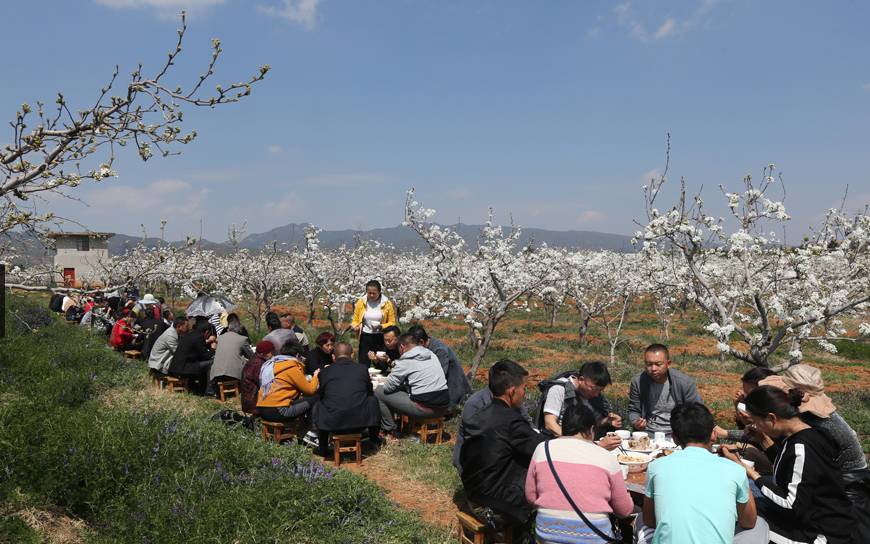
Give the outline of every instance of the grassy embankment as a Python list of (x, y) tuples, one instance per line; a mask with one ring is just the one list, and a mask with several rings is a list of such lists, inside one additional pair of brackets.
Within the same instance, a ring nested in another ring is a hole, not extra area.
[(229, 429), (208, 419), (219, 407), (216, 401), (185, 395), (168, 396), (151, 390), (143, 363), (125, 361), (105, 347), (104, 340), (45, 315), (43, 303), (34, 304), (13, 296), (10, 308), (39, 331), (31, 333), (18, 318), (7, 316), (7, 339), (0, 341), (0, 514), (0, 542), (39, 542), (52, 537), (41, 532), (38, 520), (46, 520), (46, 531), (64, 530), (73, 541), (156, 543), (185, 542), (445, 542), (449, 536), (442, 530), (423, 525), (417, 517), (396, 507), (375, 484), (347, 471), (324, 468), (302, 448), (267, 445), (251, 432)]

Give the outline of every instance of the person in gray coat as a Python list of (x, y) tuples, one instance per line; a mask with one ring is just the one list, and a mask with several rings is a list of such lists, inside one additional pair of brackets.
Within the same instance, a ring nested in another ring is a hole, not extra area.
[(254, 355), (248, 337), (240, 333), (242, 324), (237, 320), (228, 322), (228, 328), (224, 333), (218, 336), (214, 360), (209, 372), (209, 379), (213, 381), (223, 378), (241, 379), (242, 369), (249, 358)]
[(635, 430), (653, 432), (671, 432), (670, 419), (671, 412), (676, 406), (690, 402), (703, 403), (694, 381), (690, 376), (672, 368), (668, 348), (662, 344), (652, 344), (646, 348), (644, 355), (645, 370), (633, 378), (630, 385), (628, 414), (630, 423)]
[(178, 345), (179, 340), (179, 336), (186, 334), (190, 329), (190, 321), (186, 318), (176, 318), (173, 322), (173, 326), (170, 327), (159, 336), (152, 347), (148, 362), (149, 367), (153, 372), (165, 375), (168, 371), (169, 367)]
[(381, 417), (381, 428), (386, 434), (395, 433), (396, 426), (393, 416), (394, 412), (418, 418), (436, 417), (446, 413), (449, 403), (447, 382), (438, 357), (428, 349), (420, 345), (414, 335), (406, 333), (399, 338), (399, 350), (401, 355), (384, 384), (374, 391), (379, 402)]
[(457, 355), (453, 349), (441, 340), (429, 336), (423, 327), (419, 324), (411, 327), (407, 332), (414, 335), (418, 339), (418, 343), (433, 352), (438, 358), (447, 381), (450, 411), (454, 411), (457, 406), (462, 403), (471, 392), (471, 386)]

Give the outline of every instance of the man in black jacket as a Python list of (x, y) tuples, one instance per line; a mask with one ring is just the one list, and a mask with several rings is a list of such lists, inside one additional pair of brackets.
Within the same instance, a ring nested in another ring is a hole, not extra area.
[(525, 379), (528, 373), (523, 367), (512, 361), (500, 361), (501, 368), (491, 376), (489, 385), (494, 397), (490, 405), (462, 421), (464, 432), (466, 438), (460, 453), (461, 476), (471, 512), (478, 518), (497, 530), (513, 528), (514, 542), (525, 542), (528, 538), (528, 525), (532, 511), (525, 498), (524, 487), (527, 470), (535, 448), (546, 437), (536, 432), (516, 408), (522, 404), (525, 391)]
[(377, 440), (380, 420), (379, 404), (373, 393), (373, 387), (366, 367), (353, 359), (353, 348), (349, 343), (341, 342), (336, 344), (334, 349), (335, 359), (334, 363), (322, 369), (319, 375), (319, 391), (320, 401), (314, 406), (314, 420), (318, 433), (319, 455), (328, 456), (329, 433), (356, 432), (365, 428), (369, 429), (369, 437)]
[(169, 375), (188, 378), (196, 381), (196, 386), (192, 389), (194, 393), (201, 394), (206, 393), (208, 371), (213, 363), (215, 343), (216, 341), (213, 330), (207, 321), (200, 321), (194, 329), (179, 338), (178, 345), (169, 367)]

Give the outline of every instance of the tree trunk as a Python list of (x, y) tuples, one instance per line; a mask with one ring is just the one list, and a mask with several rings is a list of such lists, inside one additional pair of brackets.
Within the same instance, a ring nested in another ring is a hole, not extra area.
[(307, 323), (308, 327), (312, 327), (313, 326), (313, 322), (315, 315), (315, 301), (310, 299), (309, 304), (309, 309)]
[(494, 320), (485, 323), (483, 337), (478, 346), (475, 354), (472, 360), (472, 365), (467, 376), (469, 381), (473, 382), (475, 374), (481, 363), (491, 342), (498, 321)]
[(469, 339), (469, 346), (475, 351), (479, 349), (481, 342), (479, 337), (477, 331), (473, 325), (468, 324), (469, 332), (468, 341)]
[(556, 303), (548, 307), (549, 313), (549, 328), (554, 328), (555, 326), (558, 310)]
[(578, 343), (581, 348), (587, 345), (588, 343), (587, 333), (591, 316), (587, 314), (581, 321), (578, 333)]

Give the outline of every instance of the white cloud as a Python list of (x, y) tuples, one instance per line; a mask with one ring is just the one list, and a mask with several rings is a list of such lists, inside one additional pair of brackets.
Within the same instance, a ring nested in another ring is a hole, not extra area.
[(645, 172), (641, 175), (641, 182), (645, 185), (649, 184), (652, 179), (657, 179), (661, 176), (661, 172), (657, 169), (652, 169)]
[(266, 150), (268, 154), (273, 155), (279, 155), (283, 153), (283, 149), (280, 145), (272, 144), (267, 146)]
[(202, 215), (204, 202), (208, 189), (195, 189), (189, 182), (178, 179), (160, 179), (148, 185), (142, 186), (131, 186), (118, 183), (111, 183), (93, 190), (83, 198), (86, 202), (93, 205), (98, 209), (109, 209), (130, 214), (134, 214), (157, 212), (168, 217), (177, 214), (182, 214), (186, 217)]
[[(668, 16), (663, 22), (644, 20), (648, 18), (638, 12), (634, 8), (630, 0), (616, 6), (613, 10), (617, 25), (626, 30), (633, 38), (646, 42), (663, 40), (684, 34), (705, 20), (709, 16), (720, 0), (701, 0), (696, 8), (684, 18)], [(651, 26), (655, 31), (648, 31)]]
[(672, 35), (676, 31), (677, 25), (675, 19), (670, 17), (655, 31), (653, 38), (656, 40), (660, 40)]
[(284, 19), (292, 23), (302, 25), (309, 30), (313, 29), (316, 23), (317, 9), (320, 0), (282, 0), (283, 7), (258, 5), (258, 10), (267, 15)]
[(595, 210), (586, 210), (581, 213), (577, 219), (577, 225), (585, 225), (598, 223), (605, 218), (605, 214), (599, 211)]
[[(308, 206), (304, 200), (299, 197), (296, 193), (287, 193), (280, 200), (268, 202), (264, 205), (264, 209), (267, 213), (284, 214), (297, 214), (301, 212), (307, 211)], [(285, 218), (277, 221), (278, 225), (286, 223)], [(264, 210), (258, 210), (257, 213), (259, 213)]]
[(158, 16), (166, 18), (177, 18), (182, 10), (186, 10), (189, 15), (196, 15), (216, 6), (224, 4), (225, 0), (95, 0), (99, 4), (116, 10), (125, 9), (154, 9)]

